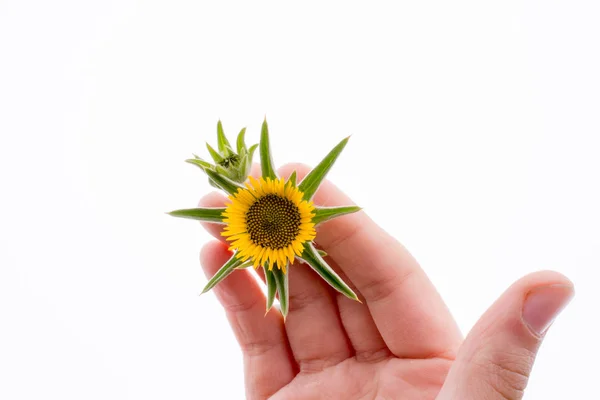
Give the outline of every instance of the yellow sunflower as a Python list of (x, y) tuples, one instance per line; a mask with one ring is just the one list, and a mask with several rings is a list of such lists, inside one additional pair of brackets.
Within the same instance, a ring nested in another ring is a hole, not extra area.
[(297, 184), (295, 171), (286, 181), (276, 175), (270, 151), (268, 128), (265, 120), (262, 127), (259, 148), (262, 178), (247, 177), (255, 147), (247, 149), (244, 142), (245, 128), (241, 131), (236, 142), (237, 154), (226, 138), (220, 121), (217, 127), (218, 151), (207, 145), (215, 164), (210, 164), (197, 156), (187, 161), (201, 168), (208, 176), (210, 184), (227, 192), (229, 200), (225, 207), (182, 209), (168, 213), (175, 217), (189, 218), (223, 225), (222, 235), (229, 244), (233, 255), (206, 284), (203, 293), (211, 289), (235, 270), (252, 266), (263, 267), (267, 289), (266, 308), (270, 309), (277, 293), (284, 318), (288, 311), (288, 278), (287, 269), (297, 260), (311, 268), (333, 288), (350, 298), (358, 300), (356, 295), (323, 258), (326, 254), (314, 246), (317, 225), (328, 220), (359, 211), (358, 206), (316, 207), (311, 200), (348, 141), (347, 137), (329, 152), (325, 158)]
[(238, 258), (245, 262), (252, 257), (254, 267), (261, 265), (268, 265), (269, 270), (276, 266), (285, 272), (287, 264), (292, 262), (296, 256), (301, 256), (305, 243), (313, 240), (316, 236), (315, 225), (312, 221), (314, 206), (312, 201), (303, 200), (303, 194), (290, 182), (286, 183), (283, 179), (260, 178), (260, 180), (250, 177), (245, 189), (240, 189), (236, 194), (228, 196), (230, 201), (223, 214), (223, 221), (226, 225), (222, 233), (231, 244), (230, 250), (235, 251)]

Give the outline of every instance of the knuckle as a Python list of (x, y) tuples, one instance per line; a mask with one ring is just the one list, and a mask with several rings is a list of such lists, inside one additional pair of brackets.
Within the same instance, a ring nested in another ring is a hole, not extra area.
[(223, 302), (222, 306), (225, 310), (227, 314), (233, 317), (239, 317), (240, 314), (243, 314), (248, 312), (258, 305), (258, 299), (254, 299), (253, 301), (237, 302)]
[[(362, 232), (362, 226), (357, 223), (349, 226), (345, 229), (341, 230), (337, 232), (334, 238), (326, 243), (319, 243), (324, 245), (327, 249), (328, 252), (334, 252), (338, 249), (342, 249), (348, 245), (348, 244), (352, 244), (352, 240)], [(316, 231), (319, 233), (319, 230)]]
[(324, 303), (328, 301), (327, 294), (320, 290), (312, 290), (309, 289), (296, 292), (290, 290), (289, 297), (290, 310), (289, 311), (290, 313), (297, 312), (306, 308), (314, 304), (317, 305)]
[(346, 349), (342, 349), (324, 355), (320, 355), (312, 357), (308, 357), (296, 358), (296, 361), (302, 374), (312, 374), (321, 372), (327, 368), (338, 365), (348, 358), (348, 354)]
[(480, 356), (476, 364), (485, 377), (485, 383), (490, 386), (492, 390), (496, 392), (505, 399), (521, 399), (528, 382), (532, 366), (535, 358), (535, 354), (529, 350), (522, 348), (516, 349), (496, 351)]
[(360, 351), (356, 351), (355, 358), (357, 362), (362, 363), (374, 364), (390, 358), (392, 355), (391, 351), (386, 347), (381, 347), (383, 348), (364, 350)]
[[(367, 283), (361, 288), (361, 292), (369, 303), (375, 303), (386, 299), (393, 294), (398, 291), (398, 288), (405, 284), (411, 279), (415, 277), (416, 269), (410, 269), (401, 273), (396, 269), (396, 273), (392, 274), (373, 277), (371, 281)], [(394, 271), (393, 267), (387, 270)]]
[(240, 341), (240, 347), (243, 354), (249, 357), (259, 357), (263, 355), (276, 348), (279, 343), (275, 343), (270, 340), (254, 340), (252, 341), (246, 341), (244, 342)]

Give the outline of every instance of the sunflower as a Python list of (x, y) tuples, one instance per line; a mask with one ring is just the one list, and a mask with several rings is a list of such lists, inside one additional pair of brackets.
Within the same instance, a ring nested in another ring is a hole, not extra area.
[[(277, 176), (274, 170), (270, 151), (268, 127), (265, 119), (262, 128), (259, 146), (262, 176), (258, 179), (247, 175), (253, 152), (246, 149), (243, 136), (245, 129), (241, 132), (237, 142), (238, 153), (244, 157), (244, 163), (230, 164), (226, 174), (222, 168), (215, 167), (196, 157), (187, 161), (198, 166), (208, 175), (210, 183), (226, 192), (228, 196), (227, 207), (182, 209), (168, 213), (173, 216), (223, 224), (222, 235), (229, 244), (233, 255), (208, 282), (202, 293), (207, 292), (237, 269), (249, 267), (263, 268), (267, 287), (267, 311), (272, 307), (276, 293), (279, 298), (281, 312), (285, 318), (288, 311), (288, 268), (296, 260), (309, 266), (331, 286), (351, 299), (358, 300), (356, 295), (323, 258), (327, 255), (313, 245), (317, 225), (330, 219), (361, 210), (358, 206), (316, 207), (311, 200), (318, 188), (346, 145), (349, 138), (343, 140), (312, 170), (297, 184), (295, 171), (286, 180)], [(219, 122), (218, 127), (218, 142), (221, 154), (208, 147), (216, 163), (225, 156), (231, 157), (233, 153)]]
[(234, 195), (228, 197), (230, 201), (223, 215), (226, 226), (221, 234), (231, 243), (230, 250), (235, 251), (239, 259), (245, 261), (251, 258), (255, 268), (261, 265), (267, 265), (271, 269), (276, 266), (286, 272), (286, 265), (294, 261), (295, 256), (301, 256), (305, 243), (314, 240), (316, 233), (312, 220), (314, 216), (314, 206), (311, 201), (303, 200), (301, 192), (290, 182), (286, 183), (283, 179), (260, 178), (260, 180), (250, 177), (245, 189), (241, 189)]

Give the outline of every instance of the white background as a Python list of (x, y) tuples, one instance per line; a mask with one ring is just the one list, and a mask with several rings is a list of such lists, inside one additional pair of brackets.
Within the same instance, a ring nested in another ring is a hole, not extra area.
[(597, 393), (599, 346), (600, 210), (600, 56), (600, 6), (593, 0), (361, 2), (169, 1), (0, 1), (0, 399), (226, 399), (243, 397), (241, 356), (213, 294), (198, 297), (205, 280), (197, 260), (200, 246), (210, 238), (192, 221), (169, 218), (163, 212), (192, 206), (210, 189), (200, 171), (182, 161), (194, 152), (206, 156), (204, 141), (214, 142), (218, 117), (231, 136), (247, 125), (249, 141), (256, 142), (264, 114), (270, 123), (276, 164), (299, 160), (313, 165), (340, 139), (352, 133), (352, 139), (330, 177), (415, 254), (444, 297), (465, 333), (509, 284), (526, 273), (541, 269), (560, 270), (576, 283), (577, 297), (550, 331), (535, 366), (526, 399), (592, 399)]

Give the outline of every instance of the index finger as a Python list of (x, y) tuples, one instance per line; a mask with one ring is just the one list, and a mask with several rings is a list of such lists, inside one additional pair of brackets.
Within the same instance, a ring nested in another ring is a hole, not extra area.
[[(317, 227), (316, 241), (336, 263), (365, 299), (374, 320), (387, 346), (396, 356), (412, 358), (451, 357), (461, 342), (461, 334), (443, 301), (433, 285), (416, 261), (405, 248), (361, 211), (357, 213), (328, 221)], [(315, 204), (323, 206), (337, 206), (354, 204), (351, 200), (330, 182), (324, 181), (314, 199)], [(295, 169), (299, 177), (306, 175), (310, 169), (298, 163), (282, 167), (282, 175), (288, 175)]]

